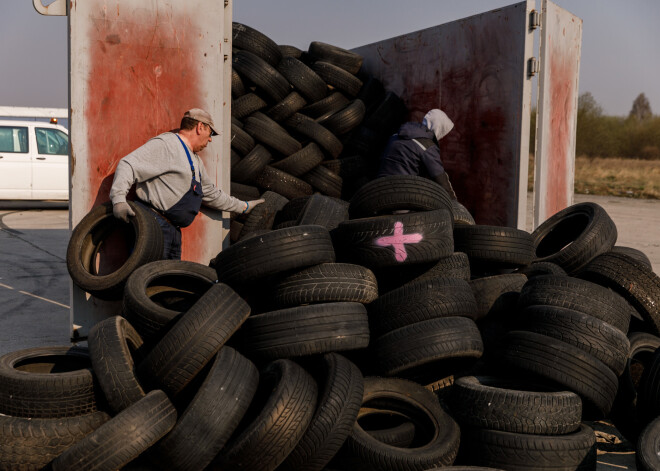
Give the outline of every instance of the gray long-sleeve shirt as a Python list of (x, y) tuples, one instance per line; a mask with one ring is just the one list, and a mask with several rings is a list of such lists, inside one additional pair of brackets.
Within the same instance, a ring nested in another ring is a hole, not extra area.
[[(142, 200), (149, 203), (158, 210), (166, 211), (179, 201), (190, 188), (192, 175), (191, 169), (183, 147), (176, 134), (170, 132), (166, 132), (149, 140), (143, 145), (121, 159), (117, 166), (109, 197), (114, 204), (126, 201), (126, 196), (132, 185), (136, 183), (136, 195)], [(227, 211), (240, 212), (245, 209), (245, 203), (220, 190), (209, 178), (202, 161), (192, 150), (188, 148), (195, 170), (196, 179), (202, 184), (203, 203), (212, 208)]]

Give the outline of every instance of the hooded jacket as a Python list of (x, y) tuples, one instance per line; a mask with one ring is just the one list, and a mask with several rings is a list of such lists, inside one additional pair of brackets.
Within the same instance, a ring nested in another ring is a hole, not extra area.
[(390, 139), (381, 158), (379, 170), (376, 177), (381, 177), (389, 175), (416, 175), (434, 178), (445, 172), (440, 156), (440, 150), (436, 142), (450, 132), (453, 127), (453, 123), (444, 112), (435, 108), (427, 113), (422, 123), (411, 122), (405, 123), (401, 126), (397, 134)]

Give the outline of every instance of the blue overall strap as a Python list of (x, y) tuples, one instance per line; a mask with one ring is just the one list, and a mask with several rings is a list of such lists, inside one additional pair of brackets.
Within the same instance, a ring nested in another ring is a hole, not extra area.
[(176, 134), (177, 137), (181, 143), (183, 147), (190, 165), (192, 173), (192, 177), (194, 181), (195, 179), (195, 171), (193, 163), (187, 147), (178, 134)]

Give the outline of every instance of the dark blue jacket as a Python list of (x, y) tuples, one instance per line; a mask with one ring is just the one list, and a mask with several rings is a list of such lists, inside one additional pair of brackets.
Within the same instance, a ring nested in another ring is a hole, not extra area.
[[(435, 177), (445, 172), (441, 161), (440, 152), (434, 133), (421, 123), (409, 122), (402, 125), (397, 134), (390, 139), (381, 158), (377, 178), (389, 175), (414, 175), (430, 177)], [(423, 145), (428, 148), (424, 150), (412, 139), (424, 139)], [(429, 145), (429, 140), (433, 140), (433, 144)]]

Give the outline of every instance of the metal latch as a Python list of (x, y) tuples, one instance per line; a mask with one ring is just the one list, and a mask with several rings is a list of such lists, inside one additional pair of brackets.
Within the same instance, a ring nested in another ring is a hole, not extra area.
[(540, 13), (536, 10), (532, 9), (529, 16), (530, 18), (530, 30), (538, 29), (541, 25)]
[(532, 77), (539, 73), (540, 69), (540, 66), (538, 61), (535, 57), (531, 57), (528, 61), (528, 77)]

